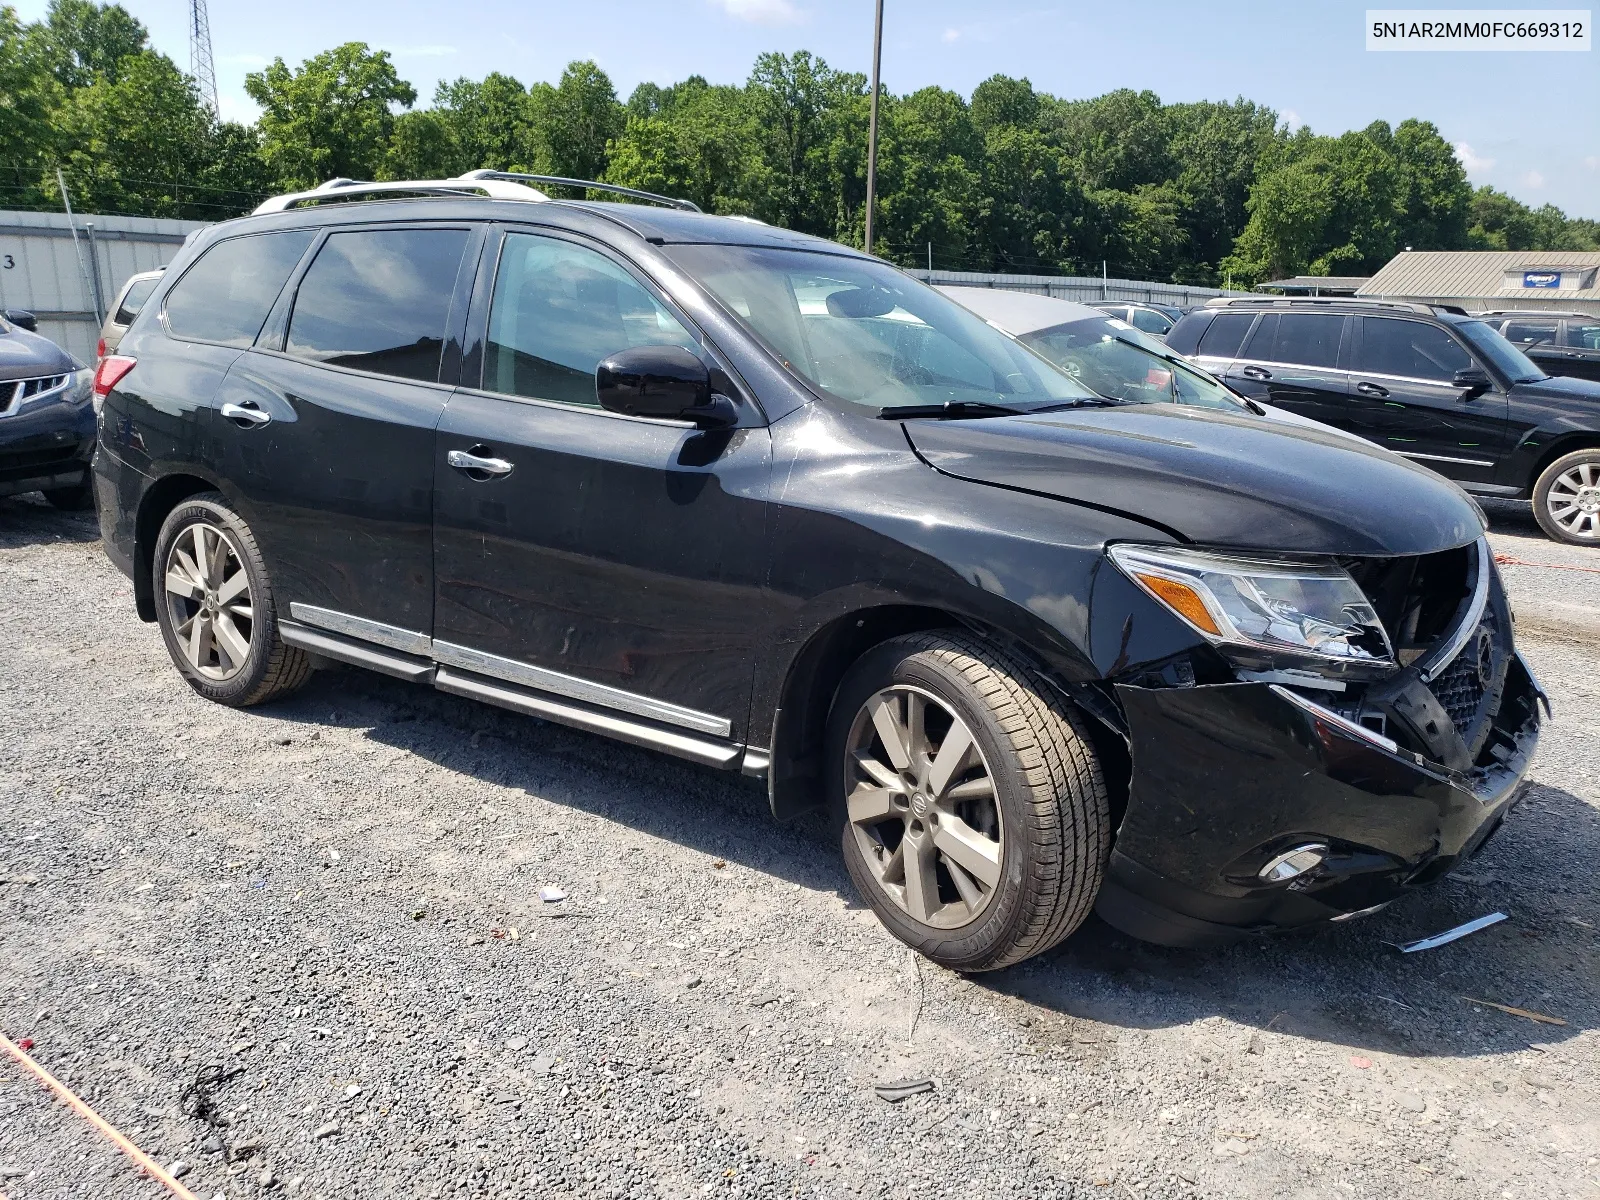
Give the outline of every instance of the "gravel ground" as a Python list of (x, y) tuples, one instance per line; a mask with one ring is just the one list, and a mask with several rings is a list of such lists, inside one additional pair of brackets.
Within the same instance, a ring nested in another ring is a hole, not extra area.
[[(182, 685), (85, 519), (14, 499), (0, 504), (0, 1027), (162, 1163), (185, 1162), (184, 1183), (201, 1196), (585, 1196), (1600, 1197), (1600, 1055), (1594, 862), (1600, 857), (1600, 765), (1594, 752), (1597, 641), (1535, 637), (1524, 646), (1556, 701), (1528, 802), (1479, 859), (1450, 881), (1362, 923), (1200, 954), (1135, 944), (1094, 921), (1052, 955), (998, 975), (963, 978), (916, 961), (860, 906), (822, 829), (773, 825), (760, 790), (713, 772), (358, 671), (325, 671), (292, 702), (246, 713), (205, 704)], [(163, 1195), (10, 1061), (0, 1057), (0, 1191), (13, 1199)], [(1519, 600), (1550, 587), (1578, 605), (1600, 603), (1600, 575), (1532, 567), (1506, 571)], [(1600, 555), (1533, 541), (1525, 517), (1497, 511), (1496, 548), (1515, 557), (1600, 566)], [(1512, 919), (1446, 948), (1403, 958), (1387, 946), (1500, 908)], [(873, 1095), (874, 1083), (928, 1077), (936, 1089), (891, 1105)], [(1466, 1002), (1466, 995), (1564, 1018), (1549, 1025)], [(539, 901), (546, 884), (566, 890), (563, 905)], [(222, 1081), (191, 1090), (213, 1064)]]

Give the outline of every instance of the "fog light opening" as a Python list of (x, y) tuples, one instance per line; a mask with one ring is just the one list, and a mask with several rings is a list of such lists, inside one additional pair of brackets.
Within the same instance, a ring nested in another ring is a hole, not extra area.
[(1283, 883), (1303, 875), (1321, 864), (1328, 855), (1328, 848), (1325, 844), (1313, 843), (1296, 847), (1275, 857), (1262, 867), (1258, 874), (1261, 879), (1270, 883)]

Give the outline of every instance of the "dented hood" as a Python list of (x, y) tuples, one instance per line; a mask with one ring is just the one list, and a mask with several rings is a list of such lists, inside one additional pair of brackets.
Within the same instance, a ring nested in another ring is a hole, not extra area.
[(1193, 543), (1230, 548), (1356, 555), (1407, 555), (1439, 551), (1472, 542), (1484, 531), (1479, 509), (1461, 489), (1431, 471), (1333, 429), (1283, 426), (1258, 417), (1162, 403), (970, 420), (908, 420), (902, 423), (916, 452), (937, 470), (971, 481), (1024, 490), (1123, 514), (1153, 524)]

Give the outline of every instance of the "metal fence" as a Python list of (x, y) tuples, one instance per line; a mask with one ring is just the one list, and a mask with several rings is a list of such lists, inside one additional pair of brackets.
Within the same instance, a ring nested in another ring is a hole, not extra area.
[(77, 214), (70, 223), (65, 213), (0, 210), (0, 307), (31, 310), (39, 319), (39, 332), (91, 365), (101, 319), (130, 275), (170, 263), (189, 233), (205, 226), (205, 222)]
[(908, 273), (925, 282), (935, 285), (985, 287), (1028, 292), (1084, 303), (1123, 301), (1181, 305), (1197, 304), (1216, 296), (1247, 296), (1253, 293), (1196, 286), (1115, 278), (1025, 275), (914, 269)]

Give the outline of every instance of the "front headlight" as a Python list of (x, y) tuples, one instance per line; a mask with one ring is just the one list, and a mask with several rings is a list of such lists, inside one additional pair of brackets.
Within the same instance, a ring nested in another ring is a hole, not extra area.
[(1373, 607), (1348, 573), (1336, 564), (1239, 557), (1177, 547), (1122, 544), (1110, 547), (1107, 554), (1125, 575), (1242, 667), (1266, 669), (1293, 664), (1338, 674), (1373, 674), (1395, 666), (1391, 643)]

